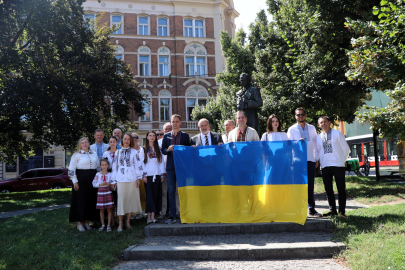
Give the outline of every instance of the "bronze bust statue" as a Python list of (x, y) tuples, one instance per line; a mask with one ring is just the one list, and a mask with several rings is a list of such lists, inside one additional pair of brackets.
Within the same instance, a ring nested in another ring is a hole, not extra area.
[(247, 119), (247, 125), (255, 129), (259, 134), (260, 130), (258, 115), (258, 111), (263, 104), (263, 99), (262, 101), (260, 90), (259, 88), (250, 86), (250, 77), (247, 73), (240, 74), (240, 80), (242, 89), (236, 93), (237, 103), (237, 109), (245, 112)]

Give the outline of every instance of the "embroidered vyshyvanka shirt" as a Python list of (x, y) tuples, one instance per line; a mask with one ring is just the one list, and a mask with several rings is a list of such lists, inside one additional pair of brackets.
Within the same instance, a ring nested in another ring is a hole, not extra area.
[[(146, 154), (148, 158), (146, 164), (142, 161), (143, 171), (144, 175), (149, 176), (153, 176), (153, 183), (155, 180), (155, 175), (159, 175), (163, 176), (166, 172), (165, 165), (163, 158), (164, 155), (161, 153), (162, 158), (160, 164), (156, 156), (156, 152), (149, 148)], [(158, 151), (161, 151), (159, 147)]]
[(71, 159), (69, 166), (69, 175), (73, 183), (73, 184), (78, 182), (77, 178), (76, 169), (83, 169), (81, 170), (90, 169), (97, 169), (99, 166), (99, 160), (97, 154), (92, 152), (93, 151), (86, 152), (82, 150), (78, 153), (74, 153)]
[(119, 182), (132, 182), (142, 178), (143, 174), (143, 169), (142, 165), (144, 158), (143, 149), (138, 151), (134, 149), (130, 148), (122, 148), (116, 151), (113, 163), (112, 168), (113, 179)]

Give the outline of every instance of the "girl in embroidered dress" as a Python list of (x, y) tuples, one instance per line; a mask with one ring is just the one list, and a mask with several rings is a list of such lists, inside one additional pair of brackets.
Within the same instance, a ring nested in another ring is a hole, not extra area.
[(281, 131), (283, 127), (281, 122), (279, 120), (275, 114), (273, 114), (269, 116), (267, 123), (267, 132), (262, 135), (261, 141), (284, 141), (288, 140), (287, 134), (286, 133)]
[[(109, 162), (110, 165), (109, 168), (110, 173), (112, 169), (112, 166), (116, 151), (117, 151), (117, 147), (118, 141), (117, 137), (113, 136), (111, 136), (109, 140), (109, 147), (107, 151), (103, 153), (103, 158), (107, 158)], [(113, 185), (112, 188), (112, 192), (114, 201), (114, 205), (113, 212), (115, 216), (113, 218), (112, 221), (111, 226), (115, 227), (115, 217), (116, 215), (117, 216), (116, 208), (117, 204), (117, 194), (116, 185)]]
[(143, 164), (143, 180), (145, 184), (146, 194), (146, 202), (147, 222), (148, 224), (152, 222), (155, 223), (155, 214), (161, 212), (162, 198), (162, 183), (165, 179), (166, 174), (165, 165), (163, 159), (163, 155), (160, 148), (158, 143), (156, 133), (153, 131), (149, 131), (146, 136), (146, 140), (145, 149), (146, 152), (145, 157)]
[(99, 229), (100, 231), (104, 230), (105, 226), (104, 217), (104, 212), (107, 208), (108, 215), (108, 219), (107, 232), (111, 232), (111, 225), (114, 203), (112, 194), (110, 186), (116, 183), (111, 177), (111, 173), (108, 172), (109, 165), (108, 159), (102, 159), (100, 162), (101, 171), (97, 173), (93, 181), (93, 187), (98, 189), (97, 200), (97, 204), (96, 209), (100, 209), (100, 216), (102, 225)]
[(89, 220), (96, 220), (97, 218), (96, 210), (97, 192), (92, 185), (92, 181), (97, 172), (96, 170), (99, 164), (99, 160), (97, 154), (92, 152), (89, 148), (90, 144), (87, 138), (84, 137), (79, 139), (76, 153), (73, 154), (69, 166), (69, 175), (73, 183), (70, 212), (69, 217), (69, 222), (78, 222), (77, 229), (82, 232), (86, 229), (91, 231), (92, 227), (88, 224)]
[(139, 185), (143, 174), (142, 167), (142, 162), (137, 155), (137, 151), (133, 149), (134, 143), (132, 136), (129, 134), (125, 134), (121, 142), (122, 148), (116, 151), (112, 168), (113, 179), (117, 182), (118, 199), (117, 204), (117, 212), (119, 220), (118, 232), (123, 230), (123, 217), (125, 214), (127, 218), (125, 227), (130, 228), (130, 221), (131, 213), (140, 214), (142, 211), (139, 192)]

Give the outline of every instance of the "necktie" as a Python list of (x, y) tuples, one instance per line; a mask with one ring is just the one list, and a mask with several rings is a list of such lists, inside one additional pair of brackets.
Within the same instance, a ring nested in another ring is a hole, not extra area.
[(205, 135), (205, 145), (209, 145), (209, 143), (207, 135)]

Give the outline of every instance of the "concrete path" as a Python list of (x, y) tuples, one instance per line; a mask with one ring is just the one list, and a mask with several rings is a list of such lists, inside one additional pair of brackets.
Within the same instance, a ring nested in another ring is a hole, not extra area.
[(15, 211), (5, 212), (1, 212), (0, 215), (0, 219), (5, 219), (10, 218), (16, 216), (22, 215), (39, 212), (42, 211), (47, 211), (52, 210), (65, 208), (69, 208), (70, 206), (70, 204), (63, 204), (61, 205), (56, 205), (43, 207), (27, 209)]

